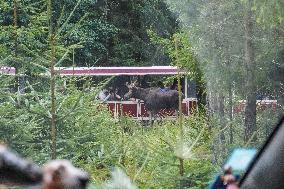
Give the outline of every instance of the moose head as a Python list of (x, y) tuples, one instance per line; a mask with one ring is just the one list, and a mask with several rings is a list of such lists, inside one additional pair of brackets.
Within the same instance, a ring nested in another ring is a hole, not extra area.
[(134, 83), (130, 83), (130, 85), (127, 81), (126, 84), (124, 85), (126, 85), (129, 91), (124, 95), (124, 99), (127, 100), (131, 98), (137, 98), (136, 95), (137, 97), (137, 92), (138, 86), (137, 88), (138, 83), (136, 80)]

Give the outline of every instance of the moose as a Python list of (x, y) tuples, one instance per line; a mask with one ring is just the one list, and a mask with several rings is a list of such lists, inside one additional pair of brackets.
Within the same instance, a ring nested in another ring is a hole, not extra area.
[(151, 123), (152, 125), (152, 117), (156, 117), (156, 116), (160, 110), (165, 109), (171, 109), (178, 110), (179, 104), (179, 94), (177, 90), (168, 90), (163, 92), (160, 88), (141, 88), (136, 86), (137, 82), (130, 84), (126, 83), (127, 88), (128, 86), (129, 92), (124, 95), (124, 99), (126, 100), (132, 98), (143, 100), (145, 104), (145, 107), (149, 114)]

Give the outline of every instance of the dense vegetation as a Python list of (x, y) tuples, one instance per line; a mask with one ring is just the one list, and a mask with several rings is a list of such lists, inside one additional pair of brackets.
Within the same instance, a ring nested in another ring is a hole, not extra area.
[[(283, 114), (284, 93), (284, 45), (283, 4), (281, 0), (266, 1), (262, 0), (183, 0), (179, 1), (147, 0), (93, 0), (61, 1), (49, 0), (45, 1), (27, 0), (0, 0), (0, 65), (17, 67), (17, 76), (0, 75), (0, 141), (8, 144), (15, 150), (41, 164), (53, 158), (64, 158), (87, 170), (92, 176), (92, 188), (204, 188), (222, 166), (230, 151), (236, 147), (259, 147), (271, 131), (279, 116)], [(189, 76), (197, 85), (197, 95), (199, 102), (199, 111), (190, 117), (172, 121), (164, 120), (149, 128), (126, 117), (114, 121), (104, 105), (99, 104), (95, 99), (98, 90), (112, 79), (68, 78), (57, 77), (53, 67), (62, 66), (125, 66), (170, 65), (177, 66), (189, 71)], [(256, 105), (256, 100), (263, 99), (277, 100), (279, 107), (260, 110)], [(233, 111), (244, 98), (246, 107), (244, 112)], [(84, 81), (79, 90), (77, 85), (80, 80)], [(62, 85), (67, 82), (67, 86)]]

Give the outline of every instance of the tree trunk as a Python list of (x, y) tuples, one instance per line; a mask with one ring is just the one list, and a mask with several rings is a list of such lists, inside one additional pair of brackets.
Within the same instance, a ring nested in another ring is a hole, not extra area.
[(55, 64), (55, 37), (53, 29), (52, 9), (52, 0), (48, 0), (47, 9), (48, 9), (49, 29), (49, 39), (50, 59), (50, 70), (51, 76), (50, 85), (51, 105), (51, 151), (51, 157), (52, 159), (56, 159), (57, 156), (56, 151), (57, 136), (56, 119), (56, 106), (55, 87), (55, 72), (54, 68)]
[(199, 65), (195, 65), (196, 69), (195, 71), (197, 75), (196, 78), (196, 85), (197, 99), (198, 107), (201, 112), (205, 114), (206, 114), (206, 107), (205, 109), (207, 102), (207, 97), (206, 88), (206, 84), (203, 80), (203, 74), (201, 68), (200, 69)]
[[(184, 140), (184, 130), (182, 120), (183, 119), (182, 116), (182, 99), (181, 82), (181, 76), (179, 72), (178, 75), (178, 84), (179, 102), (178, 120), (178, 122), (180, 129), (180, 140), (183, 144)], [(179, 173), (182, 178), (184, 175), (184, 162), (183, 158), (179, 158), (179, 163), (180, 161), (179, 168)], [(178, 40), (179, 39), (175, 38), (175, 43), (176, 61), (177, 65), (179, 65), (178, 47)]]
[[(212, 128), (213, 129), (215, 125), (216, 124), (212, 123), (212, 120), (214, 120), (214, 116), (215, 116), (218, 109), (218, 99), (216, 95), (217, 93), (216, 88), (212, 86), (215, 86), (215, 84), (211, 81), (208, 81), (207, 86), (207, 112), (206, 110), (207, 120), (210, 133)], [(212, 162), (212, 164), (217, 165), (218, 165), (221, 152), (219, 142), (219, 136), (215, 137), (214, 138), (210, 148), (213, 153)]]
[(219, 122), (221, 126), (221, 128), (219, 128), (223, 131), (221, 131), (220, 136), (220, 140), (221, 138), (222, 143), (226, 140), (224, 132), (224, 130), (223, 130), (226, 126), (225, 115), (225, 110), (224, 112), (225, 107), (224, 106), (224, 102), (225, 98), (222, 92), (220, 90), (219, 95), (218, 102), (219, 100), (218, 107), (218, 116)]
[(212, 86), (215, 86), (215, 83), (211, 83), (209, 80), (208, 84), (208, 88), (207, 86), (208, 92), (208, 100), (209, 106), (208, 104), (209, 111), (208, 109), (209, 113), (208, 113), (210, 117), (214, 117), (215, 113), (219, 112), (218, 111), (218, 95), (217, 97), (218, 91)]
[(51, 56), (50, 62), (51, 78), (50, 88), (51, 98), (51, 130), (52, 148), (52, 152), (51, 157), (52, 159), (56, 159), (56, 149), (57, 137), (56, 118), (56, 106), (55, 87), (55, 69), (54, 71), (55, 58), (54, 35), (52, 35), (50, 40)]
[[(256, 92), (255, 81), (255, 77), (254, 73), (255, 67), (254, 57), (253, 36), (253, 17), (251, 9), (252, 7), (252, 0), (249, 0), (247, 4), (247, 8), (244, 20), (245, 26), (245, 60), (247, 72), (246, 89), (247, 95), (245, 113), (245, 130), (244, 139), (245, 141), (249, 141), (256, 131), (256, 97), (255, 90)], [(252, 140), (252, 141), (256, 140), (256, 134), (255, 136)]]
[[(228, 106), (229, 112), (229, 120), (230, 122), (229, 125), (230, 123), (229, 128), (229, 143), (232, 144), (233, 144), (233, 130), (232, 126), (233, 116), (233, 101), (232, 86), (232, 82), (230, 82), (229, 85), (229, 100), (228, 104), (229, 108)], [(230, 76), (231, 78), (231, 75)]]
[(14, 54), (16, 58), (17, 56), (18, 46), (18, 42), (17, 38), (18, 40), (17, 32), (18, 26), (17, 22), (18, 18), (17, 11), (17, 1), (15, 0), (13, 0), (13, 15), (14, 31)]

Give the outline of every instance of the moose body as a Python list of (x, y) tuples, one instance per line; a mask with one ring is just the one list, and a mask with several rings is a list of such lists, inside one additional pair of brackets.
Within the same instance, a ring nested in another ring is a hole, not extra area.
[(174, 90), (169, 90), (165, 92), (163, 92), (158, 88), (140, 88), (129, 84), (128, 89), (129, 87), (129, 92), (125, 94), (124, 98), (126, 99), (133, 98), (139, 99), (144, 101), (145, 107), (147, 111), (148, 111), (150, 115), (150, 119), (157, 114), (160, 110), (165, 109), (172, 109), (176, 110), (178, 109), (179, 99), (179, 95), (178, 91)]
[(151, 112), (153, 114), (157, 114), (160, 110), (165, 109), (172, 109), (177, 110), (178, 108), (179, 99), (178, 96), (178, 92), (175, 90), (170, 90), (166, 92), (161, 92), (160, 89), (155, 89), (157, 90), (149, 90), (149, 92), (145, 99), (141, 99), (145, 101), (145, 108)]

